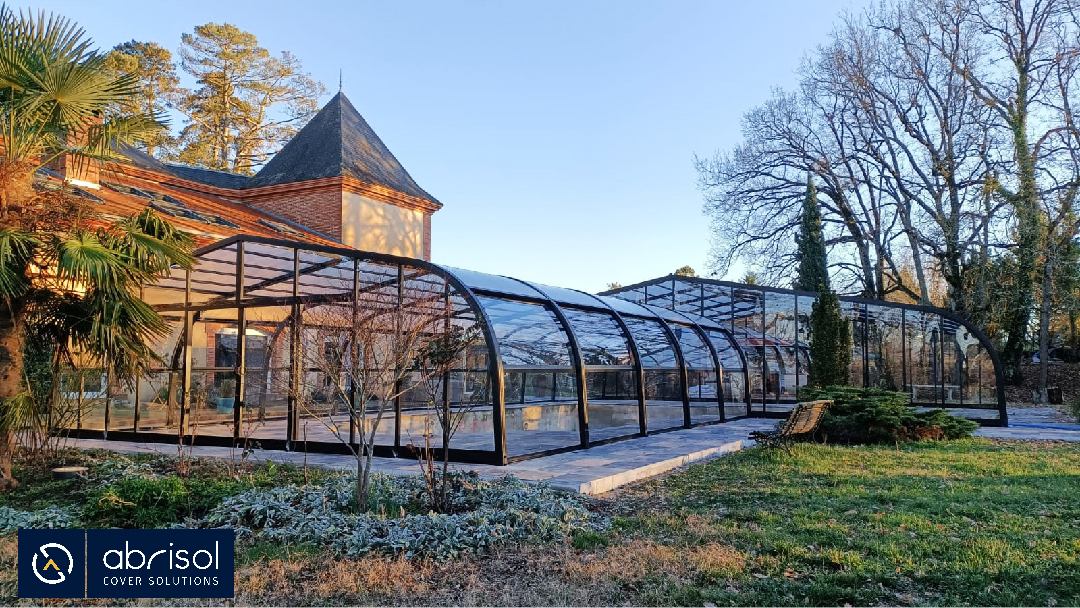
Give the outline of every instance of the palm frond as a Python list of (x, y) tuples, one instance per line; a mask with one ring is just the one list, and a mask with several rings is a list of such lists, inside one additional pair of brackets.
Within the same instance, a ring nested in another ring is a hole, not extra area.
[(165, 129), (165, 124), (146, 115), (110, 117), (100, 124), (94, 124), (86, 128), (81, 140), (71, 145), (64, 146), (64, 151), (76, 157), (78, 162), (115, 160), (124, 157), (121, 152), (124, 147), (145, 141)]
[(81, 350), (97, 360), (108, 363), (120, 379), (131, 379), (148, 369), (151, 364), (162, 360), (148, 344), (169, 335), (169, 325), (152, 307), (131, 294), (121, 295), (92, 292), (86, 296), (86, 309), (93, 311), (89, 326), (74, 336)]
[(151, 275), (125, 262), (118, 253), (101, 242), (94, 233), (83, 230), (77, 230), (58, 239), (55, 246), (56, 256), (56, 275), (59, 280), (66, 283), (68, 287), (73, 289), (85, 286), (111, 293), (118, 293), (126, 290), (132, 281), (146, 278)]
[(127, 257), (132, 264), (154, 274), (167, 274), (171, 266), (189, 270), (195, 261), (191, 252), (194, 242), (191, 236), (175, 227), (166, 221), (152, 209), (148, 208), (139, 214), (122, 220), (116, 224), (116, 242), (113, 246)]
[(0, 408), (0, 433), (15, 432), (19, 431), (30, 425), (36, 415), (36, 403), (30, 391), (25, 390), (5, 400)]
[(29, 266), (34, 257), (35, 251), (40, 242), (31, 234), (8, 227), (0, 230), (0, 297), (11, 298), (23, 295), (31, 285), (28, 276)]
[(131, 143), (160, 127), (152, 117), (115, 118), (94, 126), (108, 110), (131, 98), (138, 91), (134, 75), (113, 75), (102, 69), (105, 57), (92, 50), (84, 31), (66, 19), (42, 12), (36, 14), (16, 14), (5, 6), (0, 8), (0, 118), (7, 156), (20, 161), (67, 152), (97, 158), (108, 158), (122, 143)]

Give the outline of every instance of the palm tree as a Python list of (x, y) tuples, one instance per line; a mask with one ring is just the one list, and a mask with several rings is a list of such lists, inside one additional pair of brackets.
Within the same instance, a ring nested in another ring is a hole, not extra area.
[(0, 267), (0, 491), (16, 486), (10, 466), (25, 399), (23, 383), (23, 347), (27, 336), (52, 338), (60, 349), (54, 362), (70, 356), (71, 348), (108, 365), (116, 377), (129, 380), (140, 374), (156, 358), (147, 342), (167, 333), (167, 325), (158, 314), (138, 297), (138, 288), (168, 273), (171, 267), (190, 267), (192, 241), (149, 209), (134, 217), (107, 223), (76, 197), (35, 187), (34, 173), (64, 153), (83, 162), (97, 162), (116, 157), (121, 146), (136, 142), (162, 126), (153, 117), (116, 114), (134, 90), (131, 78), (111, 76), (101, 69), (104, 58), (92, 49), (82, 30), (68, 20), (50, 15), (18, 15), (0, 5)]

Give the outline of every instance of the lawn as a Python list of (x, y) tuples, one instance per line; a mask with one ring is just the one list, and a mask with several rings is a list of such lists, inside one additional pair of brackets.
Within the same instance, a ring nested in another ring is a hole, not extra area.
[[(1080, 603), (1080, 506), (1077, 502), (1080, 446), (1059, 443), (1001, 442), (981, 439), (942, 443), (912, 443), (878, 447), (796, 446), (793, 455), (752, 449), (593, 499), (589, 507), (611, 518), (608, 530), (579, 532), (567, 540), (501, 544), (482, 555), (467, 555), (442, 561), (382, 555), (339, 557), (309, 543), (284, 544), (253, 540), (238, 545), (237, 604), (436, 604), (857, 605), (1075, 605)], [(317, 479), (318, 473), (255, 466), (238, 475), (227, 467), (202, 465), (199, 491), (226, 494), (247, 487)], [(25, 489), (0, 501), (23, 509), (107, 494), (107, 490), (50, 484), (45, 492), (28, 482)], [(0, 603), (14, 600), (14, 534), (0, 539)]]

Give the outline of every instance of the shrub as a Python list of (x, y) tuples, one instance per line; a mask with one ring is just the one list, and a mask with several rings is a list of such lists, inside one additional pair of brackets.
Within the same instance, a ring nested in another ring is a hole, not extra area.
[(197, 518), (204, 515), (228, 497), (240, 493), (248, 486), (232, 481), (193, 479), (186, 480), (175, 477), (133, 477), (117, 480), (90, 495), (82, 511), (82, 518), (85, 524), (100, 527), (129, 528), (164, 528), (188, 518)]
[(843, 443), (881, 443), (897, 441), (956, 439), (967, 437), (978, 427), (977, 423), (952, 415), (941, 409), (918, 412), (909, 405), (909, 396), (904, 393), (875, 388), (863, 388), (833, 386), (825, 388), (804, 388), (799, 391), (800, 400), (831, 399), (833, 404), (823, 418), (819, 432), (828, 440)]
[(69, 528), (74, 526), (76, 518), (74, 514), (70, 509), (54, 506), (50, 506), (40, 510), (32, 511), (27, 511), (16, 509), (6, 506), (0, 506), (0, 534), (5, 534), (23, 529), (60, 528)]
[[(227, 499), (213, 509), (201, 521), (189, 523), (205, 527), (233, 527), (240, 538), (289, 544), (312, 543), (338, 554), (356, 555), (375, 552), (446, 559), (468, 552), (487, 552), (497, 544), (511, 540), (558, 540), (581, 532), (607, 529), (609, 521), (590, 512), (581, 498), (557, 491), (545, 486), (531, 486), (511, 477), (490, 481), (482, 480), (474, 474), (452, 473), (453, 504), (458, 511), (446, 514), (412, 514), (405, 512), (405, 506), (424, 490), (423, 480), (413, 477), (373, 475), (373, 493), (383, 497), (378, 512), (357, 513), (353, 511), (355, 480), (349, 475), (332, 476), (319, 485), (289, 486), (255, 489)], [(400, 504), (398, 512), (385, 508), (389, 504)]]

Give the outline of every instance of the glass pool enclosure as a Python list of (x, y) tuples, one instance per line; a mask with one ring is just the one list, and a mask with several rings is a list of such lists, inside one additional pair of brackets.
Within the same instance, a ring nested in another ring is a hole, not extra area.
[[(453, 426), (451, 458), (459, 461), (501, 464), (645, 434), (754, 416), (782, 417), (793, 407), (797, 387), (806, 383), (810, 362), (807, 349), (811, 293), (672, 275), (599, 295), (380, 254), (242, 235), (199, 249), (195, 267), (144, 288), (143, 298), (170, 321), (171, 332), (155, 345), (162, 363), (130, 387), (110, 380), (108, 369), (84, 367), (61, 378), (64, 401), (70, 404), (59, 425), (82, 437), (171, 442), (344, 453), (363, 433), (379, 456), (414, 457), (419, 445), (441, 446), (440, 414)], [(999, 360), (984, 335), (947, 311), (843, 296), (841, 305), (853, 324), (852, 383), (909, 392), (916, 407), (941, 407), (994, 426), (1007, 423)], [(451, 336), (467, 336), (435, 372), (420, 362), (426, 344)]]

